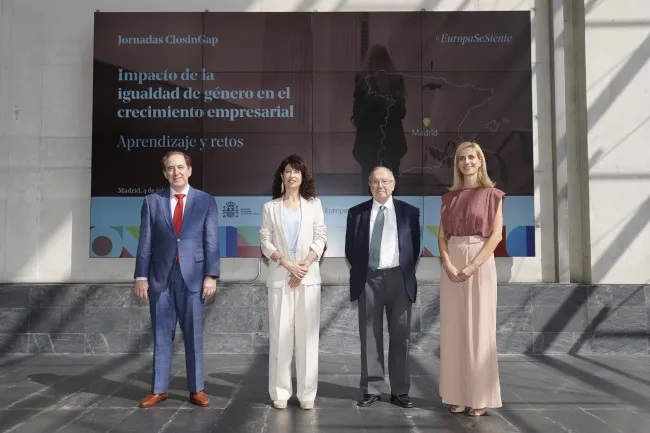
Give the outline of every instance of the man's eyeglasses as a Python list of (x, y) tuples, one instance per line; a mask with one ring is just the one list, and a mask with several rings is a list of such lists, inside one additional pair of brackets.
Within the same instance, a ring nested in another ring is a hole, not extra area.
[(382, 186), (386, 186), (390, 184), (396, 182), (393, 180), (378, 180), (376, 181), (369, 181), (369, 184), (374, 187), (376, 187), (380, 185)]

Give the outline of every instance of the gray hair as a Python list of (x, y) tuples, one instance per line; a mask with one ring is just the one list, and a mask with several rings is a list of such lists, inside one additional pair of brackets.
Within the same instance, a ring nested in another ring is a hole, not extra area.
[(388, 171), (391, 175), (393, 178), (394, 181), (395, 179), (395, 178), (394, 174), (390, 168), (383, 166), (375, 166), (377, 167), (373, 168), (369, 175), (369, 181), (370, 179), (374, 173), (376, 171), (379, 169), (384, 169)]

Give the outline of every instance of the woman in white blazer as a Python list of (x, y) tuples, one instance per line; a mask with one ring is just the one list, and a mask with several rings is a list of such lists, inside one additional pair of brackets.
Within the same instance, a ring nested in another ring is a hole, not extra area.
[(302, 409), (312, 409), (317, 391), (321, 288), (321, 280), (318, 261), (322, 255), (326, 242), (326, 229), (321, 201), (315, 197), (313, 177), (304, 161), (297, 155), (291, 155), (284, 159), (274, 174), (273, 199), (264, 205), (262, 224), (260, 231), (262, 252), (269, 260), (267, 283), (268, 291), (269, 335), (269, 392), (275, 408), (283, 410), (292, 394), (291, 367), (295, 335), (297, 386), (297, 396)]

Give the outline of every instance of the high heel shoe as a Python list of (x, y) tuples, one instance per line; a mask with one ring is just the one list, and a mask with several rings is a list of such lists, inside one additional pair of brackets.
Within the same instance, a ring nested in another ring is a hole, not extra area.
[(487, 412), (485, 408), (478, 409), (472, 408), (469, 412), (469, 416), (477, 417), (485, 415)]

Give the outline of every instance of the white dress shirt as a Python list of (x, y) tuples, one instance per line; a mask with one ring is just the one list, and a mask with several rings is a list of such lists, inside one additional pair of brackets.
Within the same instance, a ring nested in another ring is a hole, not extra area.
[[(399, 257), (398, 236), (396, 214), (393, 200), (391, 195), (384, 205), (386, 209), (384, 211), (385, 216), (381, 244), (379, 265), (379, 269), (385, 269), (399, 266)], [(373, 203), (370, 218), (370, 231), (369, 240), (371, 240), (375, 221), (381, 204), (373, 199)]]
[(187, 201), (189, 189), (190, 187), (188, 183), (181, 192), (177, 192), (172, 188), (170, 186), (170, 203), (172, 219), (173, 220), (174, 211), (178, 200), (175, 196), (175, 194), (185, 194), (182, 205), (183, 207), (183, 216), (184, 214), (185, 206)]

